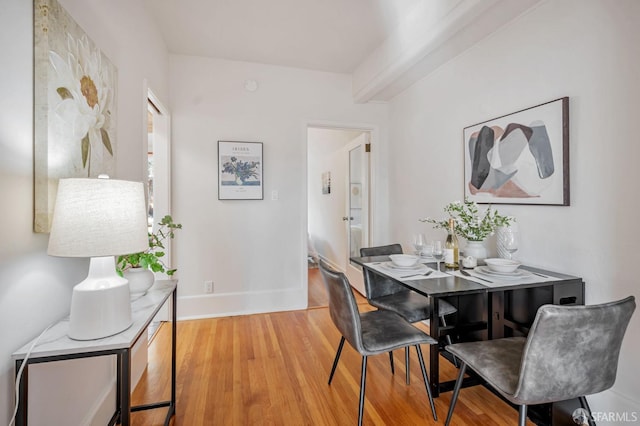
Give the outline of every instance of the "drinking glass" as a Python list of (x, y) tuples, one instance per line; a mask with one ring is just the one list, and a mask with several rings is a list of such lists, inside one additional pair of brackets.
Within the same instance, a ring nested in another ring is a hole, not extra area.
[(511, 228), (507, 228), (503, 230), (500, 236), (502, 245), (509, 254), (509, 259), (513, 259), (513, 254), (518, 250), (519, 240), (518, 232)]
[(422, 251), (426, 244), (426, 241), (423, 234), (415, 234), (413, 237), (413, 245), (416, 251), (415, 252), (416, 255), (419, 256), (421, 255)]
[(444, 252), (443, 245), (441, 241), (434, 241), (433, 244), (433, 251), (432, 255), (436, 261), (437, 263), (437, 270), (440, 271), (440, 263), (444, 258)]
[(430, 241), (426, 242), (422, 250), (422, 254), (423, 256), (428, 258), (433, 256), (433, 241)]

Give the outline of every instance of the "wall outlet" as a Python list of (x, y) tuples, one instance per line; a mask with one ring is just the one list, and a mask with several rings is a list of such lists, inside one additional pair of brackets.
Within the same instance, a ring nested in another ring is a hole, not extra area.
[(204, 284), (204, 292), (207, 293), (213, 293), (213, 281), (205, 281)]

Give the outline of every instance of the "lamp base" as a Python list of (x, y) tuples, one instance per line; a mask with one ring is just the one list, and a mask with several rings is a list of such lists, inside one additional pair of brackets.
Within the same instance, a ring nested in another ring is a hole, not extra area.
[(72, 295), (69, 330), (69, 338), (76, 340), (92, 340), (107, 337), (124, 331), (132, 324), (129, 285), (128, 281), (116, 274), (115, 261), (113, 256), (91, 258), (88, 277), (74, 287)]

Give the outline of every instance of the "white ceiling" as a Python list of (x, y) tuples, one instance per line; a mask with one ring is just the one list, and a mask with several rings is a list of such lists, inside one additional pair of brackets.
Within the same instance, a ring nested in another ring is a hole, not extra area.
[(171, 53), (242, 61), (351, 74), (355, 102), (387, 101), (413, 83), (543, 0), (142, 0), (151, 17), (156, 21)]
[[(145, 7), (160, 26), (170, 53), (220, 58), (342, 73), (350, 73), (372, 53), (421, 2), (434, 0), (144, 0)], [(437, 0), (453, 8), (460, 0)]]

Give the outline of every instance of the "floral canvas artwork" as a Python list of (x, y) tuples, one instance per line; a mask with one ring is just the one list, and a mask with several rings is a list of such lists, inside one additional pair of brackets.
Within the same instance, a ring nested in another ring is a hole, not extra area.
[(58, 183), (59, 178), (82, 177), (95, 177), (104, 173), (114, 178), (116, 147), (116, 93), (117, 69), (56, 0), (34, 0), (34, 98), (35, 102), (34, 121), (35, 178), (34, 227), (35, 232), (49, 232)]
[(219, 179), (218, 198), (222, 200), (234, 200), (263, 199), (263, 182), (262, 169), (263, 165), (262, 152), (262, 143), (258, 142), (244, 142), (218, 141), (219, 173)]
[(464, 128), (465, 169), (465, 196), (479, 203), (528, 204), (569, 205), (569, 192), (568, 97), (550, 102)]

